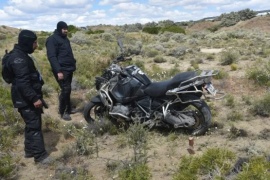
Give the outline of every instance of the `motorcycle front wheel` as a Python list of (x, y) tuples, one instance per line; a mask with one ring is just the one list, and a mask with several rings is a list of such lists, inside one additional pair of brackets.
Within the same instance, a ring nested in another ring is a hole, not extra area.
[(88, 123), (92, 123), (99, 120), (103, 120), (105, 117), (107, 113), (106, 112), (106, 107), (101, 103), (96, 103), (90, 102), (84, 107), (83, 116), (84, 114), (84, 118), (87, 122)]

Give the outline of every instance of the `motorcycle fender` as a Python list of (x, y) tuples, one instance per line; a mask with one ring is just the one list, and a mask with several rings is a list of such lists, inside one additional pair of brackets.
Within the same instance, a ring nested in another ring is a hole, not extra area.
[(91, 99), (90, 101), (94, 103), (101, 103), (102, 102), (100, 96), (98, 95), (92, 98)]

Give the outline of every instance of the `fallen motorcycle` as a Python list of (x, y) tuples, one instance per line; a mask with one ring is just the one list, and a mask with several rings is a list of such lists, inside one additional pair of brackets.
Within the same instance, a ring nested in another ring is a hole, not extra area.
[[(89, 124), (107, 117), (115, 123), (134, 123), (138, 122), (150, 128), (157, 127), (176, 128), (183, 128), (187, 130), (193, 135), (203, 135), (208, 129), (211, 123), (212, 118), (210, 109), (205, 100), (207, 98), (214, 98), (218, 93), (211, 82), (212, 76), (216, 75), (219, 71), (209, 70), (204, 70), (200, 72), (196, 71), (190, 71), (177, 74), (171, 79), (159, 82), (152, 82), (149, 78), (139, 67), (132, 65), (125, 67), (121, 67), (119, 63), (128, 59), (121, 53), (104, 72), (100, 77), (96, 77), (95, 83), (98, 94), (89, 101), (84, 108), (84, 118)], [(123, 48), (122, 42), (118, 40), (118, 45)]]

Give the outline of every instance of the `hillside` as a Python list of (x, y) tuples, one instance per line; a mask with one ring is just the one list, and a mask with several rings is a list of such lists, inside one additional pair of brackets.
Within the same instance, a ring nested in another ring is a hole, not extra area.
[[(214, 69), (221, 71), (219, 77), (213, 79), (213, 83), (216, 88), (226, 93), (225, 99), (207, 101), (211, 109), (213, 118), (211, 127), (205, 135), (194, 137), (194, 155), (188, 151), (190, 135), (182, 131), (167, 131), (156, 129), (149, 131), (146, 138), (147, 144), (147, 166), (151, 174), (151, 179), (156, 180), (186, 179), (175, 176), (179, 171), (179, 164), (185, 157), (192, 158), (200, 158), (213, 148), (227, 149), (236, 156), (230, 160), (222, 159), (226, 153), (216, 156), (212, 153), (207, 162), (211, 167), (188, 174), (186, 177), (197, 173), (197, 179), (236, 179), (237, 174), (230, 175), (223, 173), (227, 167), (227, 163), (233, 167), (239, 158), (270, 157), (270, 127), (268, 102), (270, 104), (269, 91), (269, 81), (261, 81), (259, 76), (254, 77), (256, 72), (267, 77), (269, 71), (270, 45), (268, 41), (270, 37), (270, 16), (259, 16), (247, 21), (242, 21), (231, 27), (222, 28), (215, 32), (209, 32), (208, 29), (219, 23), (208, 21), (196, 23), (186, 29), (187, 35), (170, 33), (151, 35), (140, 32), (124, 33), (118, 29), (114, 32), (111, 26), (104, 34), (87, 35), (83, 32), (78, 32), (70, 38), (78, 66), (75, 74), (72, 95), (72, 104), (79, 112), (71, 115), (72, 121), (66, 122), (60, 119), (57, 113), (57, 105), (58, 87), (53, 79), (45, 53), (44, 40), (48, 35), (38, 32), (41, 48), (33, 54), (39, 62), (46, 85), (44, 89), (49, 108), (44, 110), (43, 121), (43, 128), (46, 148), (55, 162), (47, 167), (34, 164), (33, 159), (24, 159), (23, 148), (23, 124), (17, 113), (11, 108), (10, 101), (2, 99), (0, 103), (2, 111), (0, 118), (0, 127), (4, 130), (0, 134), (1, 158), (8, 154), (9, 160), (0, 162), (10, 162), (11, 172), (8, 178), (0, 176), (0, 179), (38, 180), (43, 179), (92, 179), (99, 180), (120, 179), (119, 172), (125, 167), (132, 167), (134, 152), (128, 141), (129, 130), (115, 130), (111, 125), (105, 126), (101, 124), (90, 126), (84, 121), (82, 110), (89, 98), (96, 94), (94, 87), (94, 77), (101, 73), (99, 68), (106, 67), (106, 61), (117, 53), (116, 37), (123, 37), (125, 47), (132, 55), (132, 62), (143, 66), (146, 73), (157, 81), (171, 78), (167, 76), (161, 77), (156, 74), (165, 74), (172, 71), (183, 72), (189, 70), (199, 69), (203, 70)], [(0, 27), (0, 47), (10, 49), (16, 40), (19, 30), (8, 27)], [(255, 178), (262, 179), (270, 178), (269, 169), (269, 161), (264, 161), (269, 170), (261, 174), (261, 168), (255, 169), (250, 165), (250, 172)], [(1, 95), (8, 97), (9, 86), (1, 82)], [(218, 163), (213, 165), (213, 160), (222, 158), (221, 168)], [(157, 63), (153, 60), (157, 57), (163, 57), (164, 61)], [(251, 176), (251, 174), (242, 174), (242, 178)], [(194, 168), (190, 163), (187, 169)], [(252, 77), (247, 72), (254, 72)], [(135, 176), (140, 177), (140, 170)], [(254, 106), (259, 104), (266, 106)], [(1, 57), (4, 52), (0, 52)]]

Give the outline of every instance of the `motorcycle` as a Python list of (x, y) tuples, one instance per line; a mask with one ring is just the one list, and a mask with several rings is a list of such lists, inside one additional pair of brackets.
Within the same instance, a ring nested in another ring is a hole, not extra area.
[[(181, 128), (187, 129), (193, 135), (202, 135), (206, 133), (211, 123), (211, 111), (205, 100), (207, 98), (215, 98), (219, 91), (214, 87), (211, 81), (212, 77), (218, 73), (218, 71), (210, 70), (204, 70), (200, 72), (196, 71), (189, 71), (177, 74), (171, 79), (159, 82), (153, 82), (140, 68), (135, 65), (130, 65), (126, 67), (121, 67), (119, 63), (131, 59), (126, 57), (121, 53), (109, 66), (100, 77), (96, 77), (95, 83), (98, 94), (92, 98), (85, 106), (83, 112), (85, 120), (89, 123), (92, 123), (103, 118), (107, 117), (115, 123), (123, 123), (127, 124), (139, 122), (150, 128), (157, 127), (172, 128), (176, 129)], [(117, 41), (122, 53), (123, 46), (122, 41)]]

